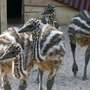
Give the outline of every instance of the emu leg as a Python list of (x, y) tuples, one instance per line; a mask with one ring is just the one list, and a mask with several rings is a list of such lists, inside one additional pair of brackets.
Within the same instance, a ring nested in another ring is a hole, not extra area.
[(0, 90), (4, 90), (4, 82), (3, 77), (4, 76), (0, 75)]
[(21, 80), (20, 83), (19, 90), (25, 90), (27, 86), (27, 84), (26, 80)]
[(11, 88), (10, 84), (8, 80), (8, 77), (6, 75), (4, 78), (4, 90), (11, 90)]
[(72, 36), (70, 36), (70, 40), (71, 50), (73, 55), (73, 59), (74, 59), (72, 67), (72, 71), (75, 77), (76, 77), (78, 71), (78, 67), (75, 59), (75, 53), (76, 45), (76, 41), (73, 43), (72, 41), (74, 37)]
[(55, 75), (53, 76), (49, 75), (49, 77), (47, 83), (47, 90), (52, 90), (52, 88), (54, 83)]
[(38, 85), (40, 81), (39, 82), (39, 77), (40, 73), (39, 75), (40, 71), (38, 69), (37, 71), (38, 75), (37, 73), (36, 81), (35, 81)]
[(40, 83), (39, 88), (41, 90), (43, 90), (42, 86), (43, 80), (42, 81), (43, 77), (43, 71), (39, 70), (40, 79)]
[(81, 79), (86, 80), (87, 78), (87, 66), (89, 61), (90, 55), (90, 49), (88, 47), (85, 53), (85, 62), (84, 71), (83, 78)]

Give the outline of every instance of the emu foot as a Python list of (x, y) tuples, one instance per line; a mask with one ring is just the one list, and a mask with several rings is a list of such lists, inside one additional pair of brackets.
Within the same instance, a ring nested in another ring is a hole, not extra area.
[(39, 84), (40, 83), (40, 79), (39, 81), (40, 78), (39, 75), (40, 75), (39, 71), (36, 72), (38, 73), (35, 81), (34, 82), (34, 83)]
[(40, 85), (39, 90), (43, 90), (42, 85), (41, 87)]
[(48, 79), (47, 84), (47, 90), (52, 90), (52, 89), (54, 82), (55, 77), (55, 76), (51, 78), (53, 79)]
[(82, 80), (85, 80), (83, 81), (88, 80), (87, 76), (85, 74), (82, 78)]
[(9, 82), (6, 82), (4, 85), (4, 90), (11, 90), (11, 86), (10, 86)]
[(84, 81), (89, 79), (86, 77), (82, 77), (82, 81), (83, 79)]
[(39, 84), (40, 82), (38, 78), (34, 81), (34, 83)]
[(77, 64), (74, 63), (72, 67), (72, 71), (74, 75), (75, 78), (77, 76), (78, 68)]
[(25, 90), (27, 86), (27, 84), (25, 80), (24, 80), (20, 82), (19, 90)]

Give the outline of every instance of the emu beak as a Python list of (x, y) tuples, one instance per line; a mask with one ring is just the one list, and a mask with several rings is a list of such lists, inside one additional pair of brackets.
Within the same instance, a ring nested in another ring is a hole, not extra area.
[(18, 32), (21, 33), (26, 32), (26, 30), (24, 26), (20, 28)]

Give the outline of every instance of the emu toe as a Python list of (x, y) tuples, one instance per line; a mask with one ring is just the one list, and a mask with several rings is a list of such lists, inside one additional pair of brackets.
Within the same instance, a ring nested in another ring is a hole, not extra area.
[(9, 83), (5, 83), (4, 86), (4, 90), (11, 90), (11, 87)]
[(19, 90), (26, 90), (27, 84), (25, 80), (24, 80), (20, 82)]
[(83, 79), (84, 81), (89, 79), (87, 77), (86, 75), (82, 77), (82, 81)]
[(74, 75), (74, 77), (76, 77), (78, 70), (78, 66), (75, 64), (73, 64), (72, 71)]

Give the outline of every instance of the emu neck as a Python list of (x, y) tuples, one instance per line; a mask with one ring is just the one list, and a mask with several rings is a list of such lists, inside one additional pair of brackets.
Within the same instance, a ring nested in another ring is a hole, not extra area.
[(36, 58), (37, 51), (36, 53), (36, 47), (37, 43), (34, 41), (33, 40), (32, 47), (32, 59), (35, 60)]
[(32, 37), (33, 41), (32, 46), (32, 59), (35, 59), (33, 60), (37, 59), (37, 52), (38, 54), (37, 47), (38, 49), (37, 45), (40, 37), (40, 31), (39, 33), (37, 29), (37, 33), (36, 31), (32, 33)]
[(37, 32), (34, 32), (33, 34), (33, 38), (32, 36), (33, 40), (33, 46), (32, 55), (32, 59), (34, 59), (38, 61), (42, 61), (43, 60), (40, 52), (40, 41), (41, 31)]

